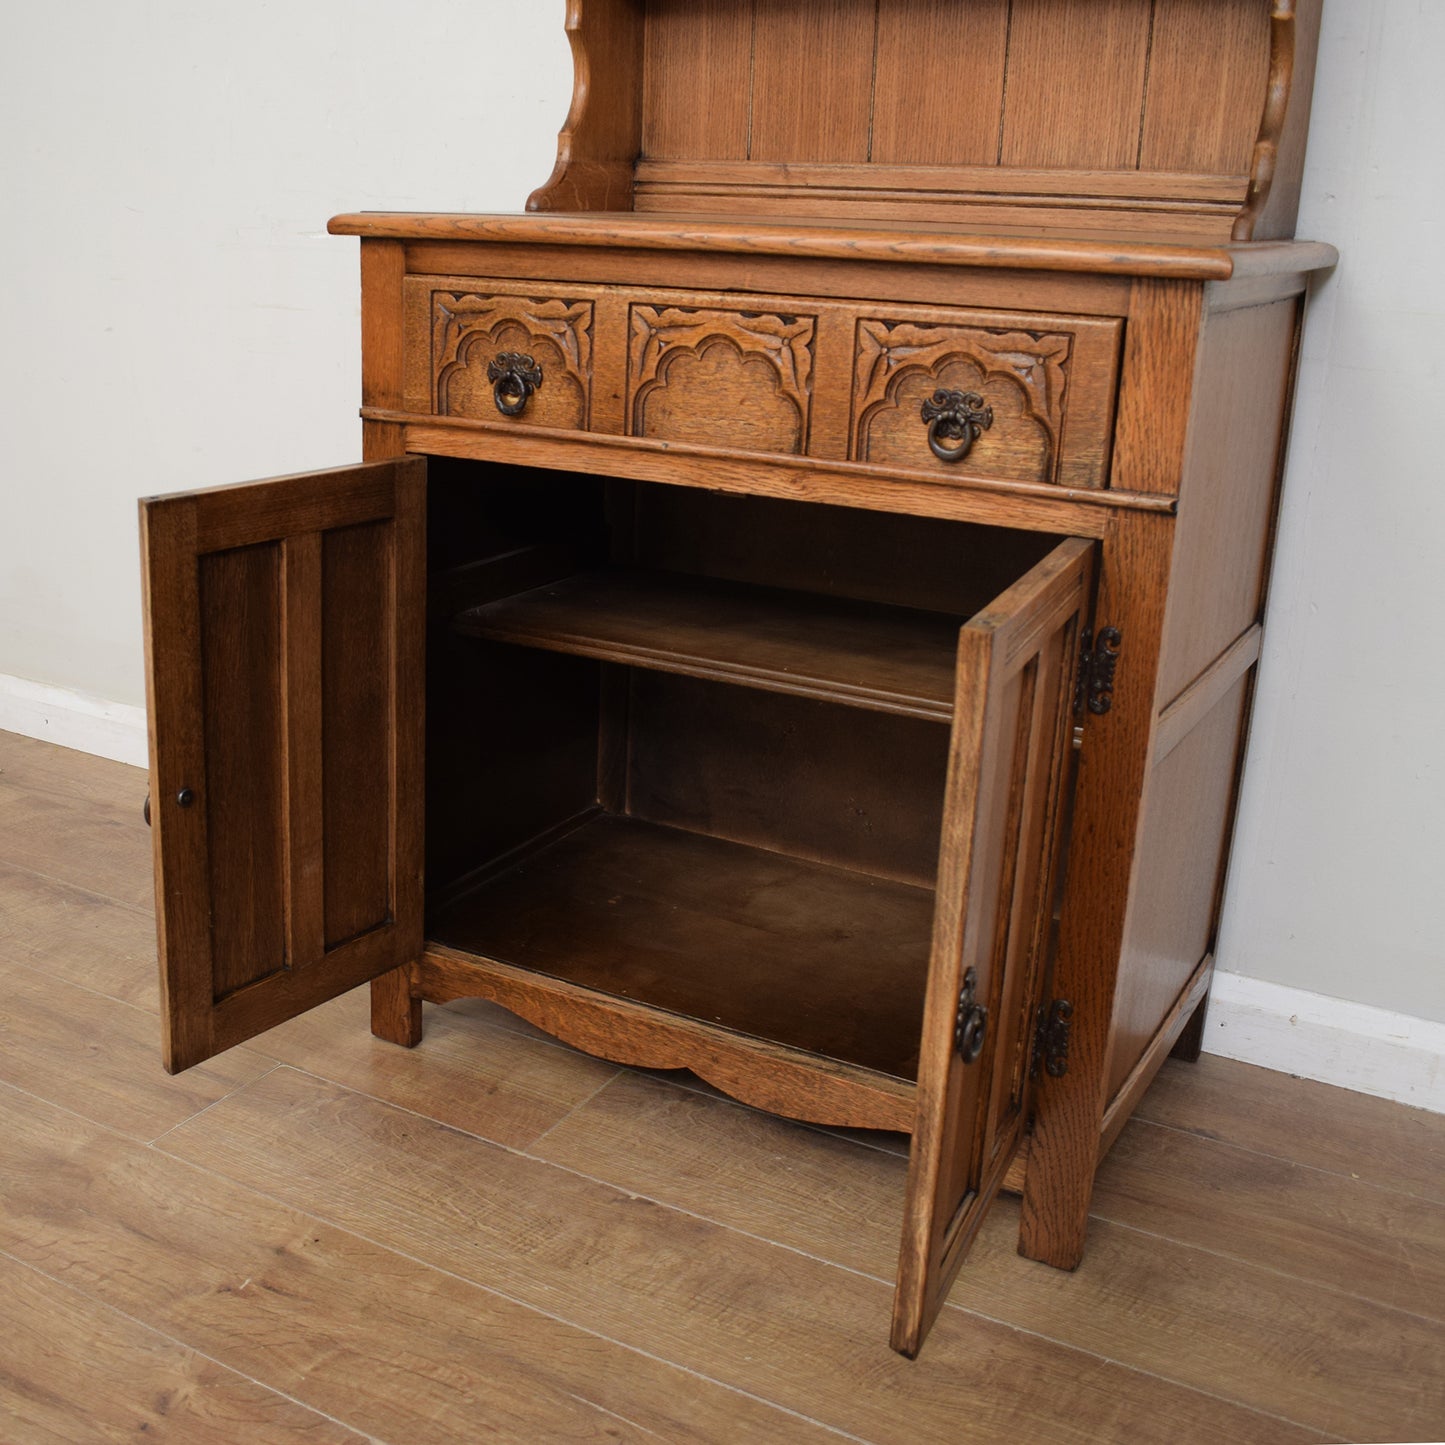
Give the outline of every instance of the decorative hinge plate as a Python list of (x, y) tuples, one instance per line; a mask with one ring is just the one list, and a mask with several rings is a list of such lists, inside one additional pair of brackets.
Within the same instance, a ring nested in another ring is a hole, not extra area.
[(1079, 714), (1086, 710), (1096, 715), (1104, 715), (1110, 711), (1115, 677), (1123, 635), (1118, 628), (1104, 627), (1096, 635), (1088, 628), (1081, 637), (1080, 658), (1074, 698), (1074, 713)]
[(955, 1030), (955, 1048), (965, 1065), (974, 1063), (982, 1053), (987, 1030), (988, 1010), (976, 1001), (977, 977), (976, 969), (970, 965), (966, 971), (960, 993)]
[(1065, 999), (1057, 999), (1038, 1009), (1031, 1072), (1035, 1077), (1041, 1069), (1051, 1078), (1061, 1078), (1067, 1074), (1070, 1045), (1071, 1021), (1074, 1010), (1073, 1004)]

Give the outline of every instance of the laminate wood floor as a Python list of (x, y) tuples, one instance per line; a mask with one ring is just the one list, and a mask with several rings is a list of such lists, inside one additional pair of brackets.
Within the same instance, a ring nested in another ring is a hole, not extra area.
[(364, 989), (175, 1079), (160, 1069), (144, 775), (138, 770), (0, 733), (0, 1440), (27, 1441), (553, 1441), (1194, 1442), (1415, 1441), (1445, 1438), (1445, 1118), (1219, 1059), (1168, 1065), (1101, 1172), (1086, 1262), (1068, 1275), (1015, 1256), (1016, 1206), (997, 1207), (919, 1362), (892, 1355), (886, 1344), (904, 1171), (901, 1140), (792, 1126), (726, 1101), (685, 1077), (638, 1074), (583, 1057), (480, 1001), (428, 1009), (426, 1042), (410, 1053), (370, 1038)]

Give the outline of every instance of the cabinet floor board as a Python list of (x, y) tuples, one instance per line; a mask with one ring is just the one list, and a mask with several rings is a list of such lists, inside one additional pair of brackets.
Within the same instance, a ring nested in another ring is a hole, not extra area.
[[(821, 1428), (663, 1361), (654, 1360), (296, 1211), (225, 1179), (0, 1087), (0, 1251), (378, 1440), (407, 1445), (433, 1442), (686, 1439), (727, 1442), (783, 1431), (800, 1440), (829, 1438)], [(91, 1381), (81, 1375), (74, 1385), (82, 1405)], [(37, 1316), (30, 1325), (43, 1335), (49, 1324)]]
[(877, 1320), (888, 1307), (889, 1285), (537, 1160), (510, 1153), (287, 1069), (280, 1069), (167, 1136), (164, 1148), (371, 1239), (540, 1307), (556, 1310), (572, 1322), (762, 1396), (830, 1426), (876, 1441), (1050, 1439), (1063, 1441), (1291, 1438), (1288, 1425), (1041, 1337), (959, 1310), (946, 1311), (917, 1363), (885, 1355), (877, 1338)]
[(929, 890), (639, 820), (602, 815), (460, 899), (428, 922), (428, 936), (436, 942), (834, 1059), (911, 1080), (915, 1073), (933, 914), (933, 895)]
[[(1403, 1439), (1438, 1436), (1444, 1368), (1422, 1349), (1439, 1327), (1356, 1298), (1420, 1302), (1438, 1269), (1431, 1211), (1388, 1194), (1438, 1195), (1445, 1119), (1211, 1056), (1166, 1068), (1104, 1171), (1085, 1266), (1065, 1275), (1014, 1257), (1011, 1204), (990, 1221), (919, 1363), (892, 1356), (879, 1336), (896, 1249), (904, 1164), (877, 1139), (794, 1126), (660, 1079), (602, 1068), (479, 999), (427, 1010), (427, 1042), (410, 1052), (364, 1038), (365, 991), (175, 1080), (160, 1071), (150, 1013), (154, 959), (147, 913), (99, 897), (94, 879), (144, 885), (149, 867), (61, 807), (40, 849), (13, 809), (1, 817), (0, 940), (9, 1000), (5, 1051), (19, 1088), (0, 1085), (0, 1248), (48, 1281), (0, 1291), (6, 1339), (35, 1341), (21, 1377), (44, 1389), (52, 1438), (103, 1437), (112, 1410), (144, 1410), (169, 1390), (169, 1422), (258, 1421), (248, 1437), (339, 1439), (333, 1419), (380, 1441), (477, 1440), (838, 1438), (805, 1416), (867, 1440), (1053, 1439), (1066, 1441)], [(133, 791), (137, 770), (0, 734), (0, 764), (25, 754), (30, 786), (59, 803), (114, 780), (117, 806)], [(1369, 1268), (1329, 1292), (1320, 1277), (1332, 1223)], [(1275, 1191), (1271, 1160), (1236, 1160), (1238, 1150), (1329, 1175)], [(246, 1056), (297, 1061), (251, 1083), (230, 1071)], [(80, 1331), (91, 1331), (98, 1368), (81, 1376), (52, 1364), (80, 1358)], [(73, 884), (25, 866), (39, 852), (69, 858)], [(531, 1159), (441, 1126), (528, 1142)], [(1228, 1205), (1255, 1178), (1269, 1209)], [(154, 1148), (140, 1139), (191, 1115)]]
[[(1412, 1214), (1410, 1239), (1395, 1236), (1391, 1195), (1360, 1185), (1351, 1200), (1312, 1200), (1284, 1190), (1252, 1220), (1231, 1210), (1232, 1174), (1217, 1145), (1207, 1160), (1176, 1160), (1179, 1193), (1149, 1213), (1147, 1238), (1110, 1222), (1143, 1214), (1111, 1205), (1150, 1186), (1147, 1150), (1131, 1146), (1132, 1123), (1105, 1171), (1114, 1182), (1099, 1202), (1084, 1263), (1071, 1276), (1015, 1257), (1016, 1204), (1002, 1203), (987, 1222), (950, 1297), (954, 1307), (1014, 1322), (1052, 1338), (1278, 1415), (1360, 1439), (1377, 1438), (1381, 1422), (1405, 1423), (1417, 1435), (1445, 1416), (1445, 1372), (1436, 1359), (1436, 1325), (1358, 1298), (1353, 1269), (1342, 1278), (1338, 1250), (1374, 1247), (1378, 1259), (1371, 1283), (1401, 1309), (1420, 1306), (1438, 1287), (1438, 1253), (1445, 1240), (1445, 1213)], [(538, 1154), (591, 1177), (884, 1279), (891, 1274), (905, 1166), (902, 1159), (658, 1081), (622, 1076), (545, 1138)], [(1308, 1240), (1332, 1215), (1337, 1228), (1334, 1274), (1308, 1255)], [(1231, 1230), (1248, 1234), (1259, 1265), (1222, 1257)], [(1219, 1209), (1218, 1227), (1208, 1228), (1198, 1213)], [(1218, 1164), (1217, 1186), (1208, 1187), (1209, 1158)], [(1374, 1382), (1368, 1395), (1355, 1387), (1362, 1376)], [(1387, 1277), (1386, 1253), (1393, 1248), (1396, 1262)], [(1301, 1278), (1279, 1274), (1294, 1265)]]

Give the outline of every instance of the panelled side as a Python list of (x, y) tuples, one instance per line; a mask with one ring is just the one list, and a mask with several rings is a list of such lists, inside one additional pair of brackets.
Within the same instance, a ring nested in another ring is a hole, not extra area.
[(1155, 700), (1159, 719), (1140, 828), (1141, 869), (1130, 906), (1117, 977), (1106, 1098), (1113, 1098), (1128, 1082), (1142, 1088), (1148, 1079), (1130, 1077), (1154, 1045), (1159, 1028), (1212, 952), (1256, 660), (1292, 387), (1301, 299), (1293, 295), (1257, 305), (1230, 307), (1228, 288), (1221, 288), (1203, 325), (1190, 419)]

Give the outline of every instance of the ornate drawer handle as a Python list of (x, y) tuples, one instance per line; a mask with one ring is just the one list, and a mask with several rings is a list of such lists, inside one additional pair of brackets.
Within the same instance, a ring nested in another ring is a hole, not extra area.
[(488, 366), (488, 377), (494, 384), (494, 396), (498, 412), (507, 417), (520, 415), (525, 409), (532, 395), (543, 383), (543, 369), (532, 356), (519, 353), (501, 353)]
[[(991, 428), (993, 421), (993, 410), (979, 393), (939, 390), (922, 403), (921, 417), (928, 425), (928, 440), (931, 451), (940, 460), (947, 463), (957, 463), (966, 457), (981, 431)], [(946, 446), (945, 441), (956, 444)]]
[(955, 1034), (955, 1045), (964, 1065), (973, 1064), (982, 1053), (985, 1043), (989, 1010), (976, 1002), (977, 973), (973, 967), (969, 967), (966, 971), (959, 1001)]

